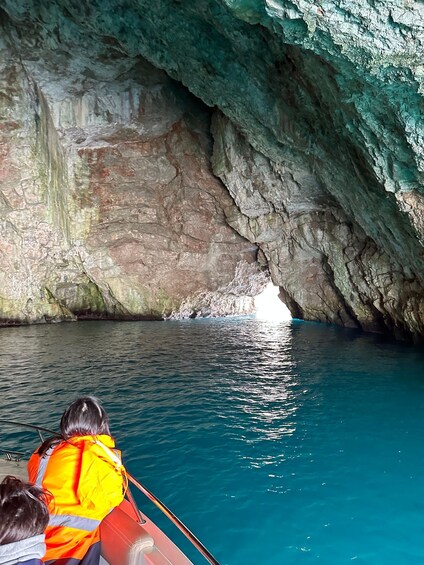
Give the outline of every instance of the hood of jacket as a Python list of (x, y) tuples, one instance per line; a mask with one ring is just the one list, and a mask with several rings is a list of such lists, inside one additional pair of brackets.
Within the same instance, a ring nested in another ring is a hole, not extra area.
[(46, 551), (45, 538), (44, 534), (43, 534), (15, 542), (3, 545), (0, 545), (0, 565), (13, 565), (32, 559), (41, 559), (44, 555)]

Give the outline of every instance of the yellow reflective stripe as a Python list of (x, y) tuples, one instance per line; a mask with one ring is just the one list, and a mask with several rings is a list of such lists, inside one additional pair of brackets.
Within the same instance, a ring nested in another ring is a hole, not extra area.
[(72, 528), (87, 531), (94, 531), (100, 524), (101, 520), (94, 519), (71, 515), (50, 515), (49, 526), (60, 526)]

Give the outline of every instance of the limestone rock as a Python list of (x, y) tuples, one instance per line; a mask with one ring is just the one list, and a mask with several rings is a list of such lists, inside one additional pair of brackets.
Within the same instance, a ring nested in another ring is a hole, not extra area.
[[(90, 85), (85, 84), (84, 67), (72, 75), (60, 56), (30, 57), (22, 41), (22, 52), (28, 58), (22, 63), (5, 35), (1, 53), (0, 83), (2, 126), (0, 133), (1, 166), (0, 195), (0, 322), (4, 324), (96, 318), (141, 319), (162, 319), (178, 309), (181, 303), (195, 294), (212, 293), (233, 281), (239, 264), (255, 262), (256, 247), (245, 240), (225, 223), (224, 210), (235, 206), (223, 185), (212, 173), (210, 164), (211, 146), (208, 112), (161, 71), (139, 58), (119, 65), (112, 64), (90, 74)], [(244, 297), (240, 296), (240, 313), (247, 312)], [(237, 314), (238, 302), (231, 311)]]
[[(414, 278), (410, 277), (400, 262), (396, 262), (377, 246), (358, 224), (348, 217), (337, 202), (308, 170), (293, 166), (289, 167), (273, 163), (252, 148), (229, 120), (218, 114), (214, 122), (215, 147), (213, 160), (215, 172), (223, 179), (237, 205), (238, 211), (228, 216), (228, 222), (240, 233), (259, 246), (267, 260), (274, 283), (280, 286), (282, 298), (291, 310), (293, 316), (297, 317), (341, 324), (350, 327), (359, 327), (369, 331), (389, 331), (400, 337), (407, 335), (411, 328), (418, 334), (421, 330), (423, 306), (421, 287)], [(405, 320), (404, 304), (408, 304), (408, 319)]]
[[(35, 277), (33, 268), (27, 283), (35, 290), (47, 276), (64, 285), (67, 302), (75, 311), (80, 294), (69, 291), (73, 275), (81, 292), (85, 287), (87, 297), (100, 292), (109, 312), (133, 312), (133, 303), (154, 306), (139, 256), (137, 269), (129, 275), (122, 267), (142, 239), (147, 247), (148, 232), (131, 228), (125, 237), (117, 224), (123, 195), (99, 194), (99, 178), (123, 151), (123, 169), (106, 178), (133, 192), (130, 174), (139, 155), (150, 179), (155, 175), (155, 160), (145, 158), (149, 135), (161, 164), (161, 195), (167, 182), (179, 185), (174, 177), (182, 159), (187, 166), (189, 158), (164, 148), (171, 138), (190, 146), (199, 131), (201, 154), (207, 156), (205, 125), (198, 107), (196, 125), (186, 122), (182, 91), (165, 88), (157, 72), (136, 71), (142, 57), (184, 85), (207, 105), (216, 107), (228, 118), (245, 141), (236, 141), (230, 124), (216, 130), (216, 169), (236, 201), (239, 211), (226, 199), (218, 206), (233, 227), (261, 247), (272, 275), (295, 314), (310, 319), (320, 319), (419, 337), (424, 335), (423, 177), (424, 165), (424, 126), (422, 121), (424, 20), (424, 5), (420, 2), (390, 0), (346, 2), (342, 0), (160, 0), (156, 2), (113, 0), (92, 1), (52, 0), (47, 4), (32, 0), (4, 0), (3, 27), (9, 51), (4, 60), (5, 136), (28, 137), (30, 160), (19, 143), (6, 144), (2, 154), (15, 153), (15, 166), (7, 164), (4, 221), (25, 215), (19, 187), (41, 182), (45, 197), (36, 213), (47, 203), (49, 221), (45, 227), (52, 242), (59, 240), (56, 256), (70, 263), (71, 277), (54, 268)], [(162, 238), (161, 254), (177, 220), (164, 211), (168, 229), (157, 233), (156, 195), (147, 204), (155, 227), (149, 241)], [(250, 253), (239, 238), (240, 249), (234, 255), (225, 281), (213, 280), (215, 291), (234, 278), (236, 264)], [(7, 245), (16, 250), (19, 264), (24, 264), (19, 229), (16, 234), (4, 224)], [(25, 181), (16, 165), (24, 156), (34, 169)], [(25, 90), (21, 108), (7, 88)], [(104, 239), (107, 230), (115, 230), (115, 247)], [(205, 163), (202, 157), (196, 173), (204, 183)], [(212, 176), (206, 184), (210, 196), (215, 190)], [(27, 193), (35, 208), (39, 192)], [(185, 244), (190, 233), (180, 233), (180, 241)], [(161, 303), (169, 303), (166, 288)], [(149, 78), (140, 88), (140, 76)], [(247, 154), (256, 166), (246, 164)], [(147, 263), (161, 272), (159, 264)], [(203, 266), (206, 255), (197, 257)]]
[(178, 319), (204, 317), (234, 316), (252, 314), (255, 310), (255, 297), (261, 293), (269, 282), (269, 276), (268, 271), (261, 270), (257, 263), (240, 262), (237, 267), (233, 280), (219, 288), (213, 292), (198, 292), (183, 301), (178, 310), (171, 313), (168, 319)]

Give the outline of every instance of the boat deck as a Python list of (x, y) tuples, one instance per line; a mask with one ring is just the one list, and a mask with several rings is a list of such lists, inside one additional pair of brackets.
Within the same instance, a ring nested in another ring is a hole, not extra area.
[(0, 481), (7, 475), (11, 475), (16, 476), (24, 480), (27, 480), (27, 476), (26, 461), (11, 461), (4, 459), (0, 459)]

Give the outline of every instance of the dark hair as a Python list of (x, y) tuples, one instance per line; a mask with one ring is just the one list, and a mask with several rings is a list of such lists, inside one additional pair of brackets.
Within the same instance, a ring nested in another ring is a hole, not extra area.
[(49, 514), (47, 506), (50, 499), (50, 495), (42, 489), (37, 487), (31, 483), (27, 483), (16, 477), (7, 475), (0, 484), (0, 545), (4, 545), (26, 539), (43, 533), (49, 521)]
[(110, 435), (109, 424), (109, 418), (97, 398), (89, 396), (76, 399), (65, 411), (61, 419), (60, 426), (61, 435), (66, 439), (80, 435), (98, 435), (105, 434)]
[(90, 396), (77, 398), (73, 401), (63, 414), (60, 423), (60, 430), (61, 434), (55, 437), (49, 438), (44, 441), (38, 450), (39, 455), (44, 455), (48, 449), (64, 440), (67, 440), (75, 436), (86, 435), (100, 435), (105, 434), (110, 435), (109, 422), (109, 417), (97, 398)]

